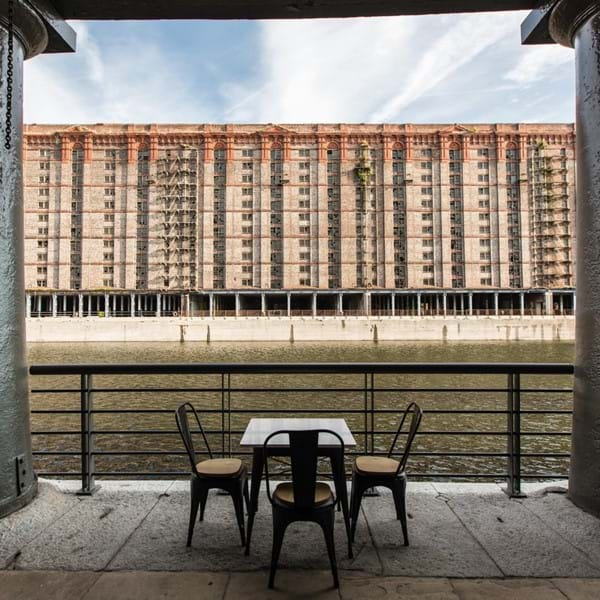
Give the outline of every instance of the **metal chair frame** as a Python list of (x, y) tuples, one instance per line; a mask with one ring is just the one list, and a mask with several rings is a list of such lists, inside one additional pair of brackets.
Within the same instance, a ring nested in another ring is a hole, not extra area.
[[(312, 430), (281, 430), (271, 433), (264, 441), (263, 450), (265, 458), (265, 479), (268, 498), (272, 506), (273, 516), (273, 543), (271, 564), (268, 587), (273, 588), (279, 558), (285, 531), (288, 525), (297, 521), (307, 521), (317, 523), (323, 531), (328, 553), (335, 588), (339, 588), (339, 583), (335, 551), (334, 532), (335, 508), (338, 499), (332, 494), (331, 499), (320, 505), (315, 505), (315, 491), (317, 483), (318, 449), (320, 434), (330, 434), (338, 440), (341, 446), (342, 457), (344, 453), (344, 442), (340, 435), (333, 431), (325, 429), (316, 429)], [(288, 435), (289, 439), (294, 505), (283, 503), (271, 494), (269, 470), (269, 442), (277, 435)]]
[(396, 512), (397, 519), (401, 521), (404, 543), (405, 547), (409, 545), (407, 526), (406, 499), (406, 490), (407, 478), (405, 469), (413, 442), (419, 428), (422, 419), (423, 411), (416, 402), (411, 402), (404, 411), (399, 425), (386, 457), (393, 458), (394, 450), (407, 418), (410, 413), (412, 413), (409, 429), (407, 433), (407, 438), (402, 455), (395, 473), (388, 475), (375, 474), (371, 475), (359, 471), (355, 464), (353, 469), (350, 505), (351, 533), (351, 541), (354, 541), (362, 497), (367, 490), (376, 487), (386, 487), (392, 491)]
[(194, 416), (208, 453), (209, 459), (214, 458), (209, 443), (196, 410), (191, 403), (185, 402), (180, 405), (175, 412), (176, 423), (190, 461), (192, 469), (190, 483), (191, 501), (187, 543), (187, 547), (191, 546), (195, 523), (200, 509), (200, 521), (204, 521), (204, 515), (209, 489), (219, 489), (228, 493), (232, 498), (241, 539), (242, 547), (246, 544), (244, 517), (244, 497), (248, 508), (249, 500), (247, 470), (243, 464), (238, 474), (231, 476), (211, 476), (199, 473), (196, 466), (197, 460), (188, 418), (188, 412), (192, 412)]

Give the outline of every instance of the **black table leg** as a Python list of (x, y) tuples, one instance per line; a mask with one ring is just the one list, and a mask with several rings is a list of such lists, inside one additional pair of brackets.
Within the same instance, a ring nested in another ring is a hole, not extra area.
[(350, 524), (348, 503), (347, 486), (345, 475), (344, 454), (339, 450), (333, 450), (331, 457), (332, 472), (337, 496), (341, 503), (345, 525), (348, 543), (348, 557), (352, 559), (353, 555), (352, 545), (350, 537)]
[(258, 509), (258, 503), (260, 486), (264, 465), (263, 447), (256, 447), (253, 451), (253, 457), (251, 481), (250, 500), (250, 505), (248, 511), (248, 517), (247, 534), (245, 551), (245, 555), (248, 556), (250, 552), (250, 547), (253, 524), (255, 515)]

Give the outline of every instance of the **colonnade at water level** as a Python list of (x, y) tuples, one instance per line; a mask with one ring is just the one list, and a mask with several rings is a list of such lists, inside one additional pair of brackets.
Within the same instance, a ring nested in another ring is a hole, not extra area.
[(349, 290), (331, 291), (233, 291), (179, 292), (121, 291), (109, 292), (89, 291), (83, 292), (61, 291), (28, 292), (26, 299), (27, 318), (54, 317), (71, 317), (75, 318), (98, 317), (112, 318), (212, 317), (370, 317), (483, 316), (558, 316), (574, 314), (576, 306), (575, 290), (460, 290), (428, 290), (366, 291)]

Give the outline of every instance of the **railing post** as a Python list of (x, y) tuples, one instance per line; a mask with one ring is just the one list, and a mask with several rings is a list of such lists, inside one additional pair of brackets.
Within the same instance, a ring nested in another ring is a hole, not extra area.
[(508, 458), (508, 465), (507, 494), (511, 497), (524, 497), (521, 488), (521, 451), (520, 447), (521, 425), (520, 384), (520, 373), (508, 373), (508, 380), (507, 409), (507, 422), (508, 438), (507, 442)]
[(97, 488), (94, 481), (94, 473), (95, 469), (94, 458), (94, 438), (93, 434), (94, 430), (93, 417), (93, 394), (92, 389), (93, 381), (92, 374), (81, 374), (80, 385), (80, 400), (81, 404), (80, 408), (81, 418), (81, 482), (82, 486), (77, 495), (92, 495)]

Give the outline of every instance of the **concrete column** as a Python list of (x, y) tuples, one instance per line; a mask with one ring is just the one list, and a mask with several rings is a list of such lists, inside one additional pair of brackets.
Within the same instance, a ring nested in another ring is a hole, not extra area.
[(547, 290), (544, 294), (544, 313), (545, 315), (549, 315), (553, 314), (552, 293), (551, 291)]
[(132, 318), (135, 317), (135, 306), (136, 296), (133, 292), (130, 295), (130, 315)]
[(239, 293), (236, 292), (235, 295), (235, 316), (237, 317), (239, 316), (240, 306), (240, 300)]
[(421, 316), (421, 292), (418, 292), (417, 295), (417, 316)]
[(214, 317), (214, 295), (211, 291), (211, 293), (209, 293), (209, 315), (210, 317)]
[(576, 318), (576, 352), (574, 390), (574, 409), (569, 484), (569, 496), (574, 503), (587, 511), (600, 516), (600, 329), (597, 324), (600, 311), (600, 256), (596, 250), (600, 236), (600, 6), (596, 0), (560, 0), (551, 13), (549, 27), (554, 40), (565, 45), (574, 46), (576, 51), (577, 195), (577, 292), (579, 299)]
[(289, 291), (287, 294), (287, 313), (288, 319), (291, 315), (291, 294)]
[(343, 297), (342, 293), (339, 293), (337, 298), (338, 302), (337, 311), (338, 315), (342, 315), (343, 313)]
[(391, 314), (393, 318), (395, 315), (395, 300), (396, 296), (395, 292), (392, 292), (391, 309)]
[(523, 316), (525, 315), (525, 298), (524, 291), (523, 293), (521, 290), (519, 300), (520, 298), (520, 315)]
[(312, 314), (313, 318), (315, 318), (317, 313), (317, 296), (316, 292), (313, 292), (312, 295)]
[(31, 298), (30, 294), (26, 294), (26, 318), (30, 318), (31, 316)]
[(162, 296), (160, 293), (156, 295), (156, 317), (161, 317), (162, 303)]
[[(262, 293), (261, 294), (261, 312), (262, 316), (266, 316), (266, 297), (264, 292)], [(288, 294), (288, 317), (289, 315), (289, 292)]]
[(577, 295), (574, 291), (573, 296), (573, 309), (574, 313), (576, 312), (577, 308)]
[[(0, 517), (10, 513), (28, 503), (36, 495), (37, 485), (32, 463), (28, 392), (28, 373), (25, 348), (25, 314), (23, 193), (22, 153), (23, 61), (43, 51), (49, 42), (46, 28), (37, 14), (23, 0), (14, 0), (13, 81), (9, 149), (1, 148), (0, 157), (0, 245), (0, 326), (2, 341), (0, 348), (0, 362), (2, 369), (0, 380)], [(1, 143), (5, 143), (5, 118), (7, 107), (7, 71), (9, 36), (6, 26), (6, 2), (0, 9), (0, 112), (2, 116)]]
[(496, 292), (494, 294), (494, 312), (495, 316), (499, 316), (499, 294), (500, 293)]
[(104, 315), (105, 317), (109, 317), (111, 316), (110, 303), (110, 297), (107, 293), (104, 296), (105, 303), (104, 301)]
[(52, 313), (52, 317), (57, 317), (57, 308), (58, 298), (56, 293), (52, 293), (51, 300), (52, 300), (51, 309)]
[(469, 292), (468, 297), (468, 313), (471, 317), (473, 314), (473, 293), (471, 292)]
[(446, 316), (447, 316), (447, 292), (445, 291), (444, 290), (442, 298), (443, 304), (443, 315)]
[(561, 315), (563, 314), (564, 306), (563, 298), (564, 298), (562, 294), (561, 294), (558, 296), (559, 300), (559, 310)]

